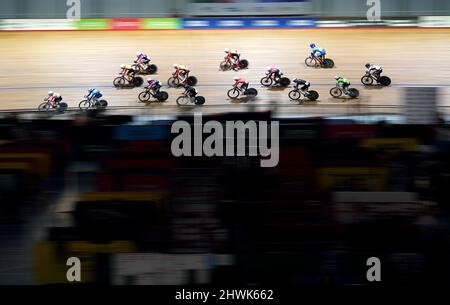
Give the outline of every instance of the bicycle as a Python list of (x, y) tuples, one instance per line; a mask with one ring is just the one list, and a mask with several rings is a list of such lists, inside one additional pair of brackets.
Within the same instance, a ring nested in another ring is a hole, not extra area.
[[(194, 86), (196, 85), (198, 81), (196, 77), (195, 76), (191, 76), (185, 77), (185, 78), (182, 82), (181, 80), (180, 71), (176, 71), (171, 75), (173, 76), (168, 79), (168, 86), (171, 87), (178, 87), (184, 85)], [(186, 76), (190, 73), (188, 71)]]
[(318, 92), (314, 90), (310, 90), (306, 89), (307, 90), (301, 90), (298, 85), (294, 87), (294, 89), (289, 92), (288, 95), (291, 100), (299, 100), (302, 96), (302, 95), (306, 98), (307, 98), (311, 101), (315, 101), (319, 98), (319, 94)]
[(351, 98), (357, 98), (359, 95), (359, 90), (358, 90), (354, 88), (344, 89), (339, 86), (339, 84), (336, 84), (336, 86), (330, 89), (330, 93), (332, 97), (337, 98), (341, 96), (344, 94), (350, 97)]
[(383, 76), (377, 77), (372, 74), (368, 72), (366, 72), (366, 73), (361, 79), (362, 84), (368, 86), (372, 85), (374, 81), (383, 86), (388, 86), (391, 84), (391, 80), (389, 77), (385, 76)]
[(85, 96), (83, 97), (87, 99), (82, 101), (79, 104), (79, 109), (83, 111), (87, 110), (91, 108), (103, 109), (107, 107), (108, 103), (106, 100), (97, 100), (93, 101), (92, 99), (94, 99), (91, 97)]
[(228, 90), (227, 94), (230, 99), (237, 99), (241, 94), (244, 95), (251, 97), (253, 97), (257, 96), (258, 93), (256, 89), (254, 88), (244, 88), (246, 89), (239, 88), (236, 86), (232, 86), (234, 87), (229, 90)]
[(138, 97), (139, 100), (144, 103), (149, 101), (151, 97), (155, 98), (158, 102), (162, 102), (166, 101), (169, 97), (168, 93), (164, 91), (160, 91), (159, 88), (156, 92), (152, 92), (152, 91), (149, 86), (146, 86), (144, 91), (139, 94)]
[[(285, 77), (275, 77), (275, 73), (273, 73), (267, 72), (265, 77), (263, 77), (260, 81), (260, 82), (263, 86), (268, 87), (272, 85), (273, 83), (278, 84), (283, 87), (285, 87), (289, 86), (290, 82), (291, 82), (289, 78)], [(283, 75), (282, 72), (281, 75)]]
[(328, 58), (319, 59), (317, 56), (313, 55), (311, 55), (305, 59), (305, 64), (309, 67), (320, 68), (318, 67), (327, 68), (333, 68), (334, 66), (335, 65), (333, 60)]
[(136, 73), (143, 74), (154, 74), (157, 72), (158, 68), (156, 65), (142, 62), (137, 62), (139, 61), (135, 60), (133, 65), (131, 66), (137, 71), (139, 71)]
[(130, 85), (136, 87), (141, 87), (144, 82), (143, 78), (138, 76), (133, 75), (131, 78), (123, 72), (121, 72), (119, 77), (117, 77), (113, 80), (113, 84), (116, 88), (123, 87), (128, 83)]
[(46, 112), (53, 111), (60, 112), (64, 112), (68, 107), (67, 103), (63, 102), (58, 102), (55, 107), (51, 102), (50, 102), (48, 98), (45, 98), (44, 100), (45, 102), (40, 104), (38, 107), (38, 111), (41, 112)]
[(226, 56), (219, 66), (222, 71), (225, 71), (233, 69), (237, 69), (239, 70), (248, 68), (249, 63), (248, 60), (244, 59), (238, 61), (238, 63), (234, 63), (232, 60), (231, 56)]
[(192, 96), (188, 95), (188, 92), (184, 92), (182, 95), (177, 98), (176, 103), (181, 106), (186, 105), (190, 103), (192, 103), (196, 105), (203, 105), (205, 102), (205, 98), (202, 96)]

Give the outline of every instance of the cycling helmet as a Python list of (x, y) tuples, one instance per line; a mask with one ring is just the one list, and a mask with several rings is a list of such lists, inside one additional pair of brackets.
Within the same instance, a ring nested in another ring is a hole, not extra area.
[(241, 78), (237, 76), (236, 76), (232, 79), (234, 79), (234, 81), (237, 81)]
[(225, 52), (227, 53), (231, 50), (229, 48), (225, 48), (224, 51)]
[(122, 69), (126, 68), (126, 65), (125, 64), (121, 64), (120, 67)]
[(138, 57), (142, 55), (144, 55), (140, 52), (137, 52), (136, 55)]
[(174, 68), (178, 68), (180, 66), (178, 64), (174, 64), (173, 66)]
[(372, 65), (370, 63), (366, 63), (365, 67), (368, 68)]
[(153, 79), (152, 78), (148, 78), (147, 81), (148, 83), (149, 81), (149, 83), (153, 81)]
[(272, 68), (273, 67), (267, 67), (267, 71), (270, 71)]
[(334, 77), (336, 81), (337, 80), (341, 77), (339, 76), (336, 76)]
[(94, 88), (91, 88), (87, 91), (91, 92), (95, 90)]
[(310, 46), (311, 48), (315, 48), (316, 46), (316, 44), (315, 43), (311, 43)]
[(48, 96), (53, 96), (54, 92), (53, 91), (49, 91), (48, 94)]

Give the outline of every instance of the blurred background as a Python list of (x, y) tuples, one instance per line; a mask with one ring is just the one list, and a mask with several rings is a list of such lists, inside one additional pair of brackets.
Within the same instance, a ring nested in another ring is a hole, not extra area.
[[(82, 283), (170, 285), (199, 284), (334, 285), (367, 284), (367, 258), (378, 257), (382, 264), (382, 282), (391, 284), (450, 283), (450, 226), (449, 210), (450, 162), (449, 93), (450, 1), (380, 0), (380, 20), (366, 20), (369, 6), (365, 0), (258, 1), (114, 0), (81, 0), (80, 21), (66, 20), (69, 6), (62, 0), (1, 0), (0, 5), (0, 63), (5, 72), (0, 79), (0, 284), (43, 284), (66, 283), (67, 259), (75, 256), (81, 259)], [(261, 168), (259, 157), (173, 157), (171, 125), (179, 119), (193, 124), (193, 113), (203, 113), (203, 121), (280, 121), (280, 163), (274, 168)], [(111, 84), (120, 64), (129, 62), (141, 51), (149, 52), (160, 68), (156, 76), (172, 96), (167, 104), (137, 105), (139, 89), (117, 90)], [(318, 103), (292, 103), (284, 90), (267, 90), (258, 84), (268, 65), (281, 63), (287, 76), (307, 78), (322, 95)], [(237, 47), (251, 62), (250, 69), (239, 72), (261, 91), (256, 100), (230, 101), (225, 96), (235, 74), (217, 71), (225, 47)], [(173, 71), (172, 63), (186, 61), (201, 81), (197, 87), (208, 102), (202, 107), (177, 108), (173, 97), (182, 94), (178, 89), (167, 89), (165, 81)], [(364, 63), (375, 60), (394, 80), (388, 88), (363, 87), (358, 81), (364, 73)], [(334, 70), (305, 68), (303, 59), (310, 54), (309, 42), (320, 42), (338, 64)], [(348, 74), (363, 94), (358, 100), (332, 99), (328, 92), (334, 84), (333, 75)], [(39, 114), (35, 109), (48, 90), (58, 90), (70, 104), (68, 112), (61, 114)], [(99, 87), (110, 104), (106, 110), (78, 111), (76, 106), (88, 88)], [(257, 32), (254, 21), (275, 21)], [(223, 20), (243, 22), (236, 28), (231, 25)]]
[[(187, 16), (228, 15), (242, 15), (247, 16), (264, 14), (265, 15), (305, 15), (321, 17), (366, 17), (367, 7), (367, 1), (355, 0), (244, 0), (155, 0), (148, 1), (144, 0), (130, 0), (126, 1), (114, 0), (80, 0), (82, 18), (128, 18), (151, 17)], [(0, 6), (0, 18), (66, 18), (67, 5), (66, 1), (52, 0), (43, 0), (38, 2), (30, 0), (3, 0)], [(420, 1), (414, 0), (398, 0), (390, 1), (380, 0), (382, 17), (414, 17), (424, 15), (448, 15), (450, 11), (450, 3), (445, 0)], [(249, 10), (252, 4), (257, 6), (259, 10)], [(286, 10), (282, 7), (286, 5), (292, 10)]]

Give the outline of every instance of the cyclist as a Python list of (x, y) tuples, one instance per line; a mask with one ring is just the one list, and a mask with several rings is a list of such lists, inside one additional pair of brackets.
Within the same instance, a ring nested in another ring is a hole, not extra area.
[(48, 97), (47, 99), (51, 104), (53, 108), (56, 108), (62, 100), (62, 96), (58, 93), (52, 92), (54, 91), (49, 91), (48, 93)]
[(226, 48), (225, 50), (224, 50), (227, 55), (227, 57), (233, 60), (233, 65), (235, 69), (238, 68), (238, 64), (239, 62), (240, 56), (239, 52), (235, 49)]
[(377, 80), (380, 78), (381, 74), (383, 71), (383, 69), (379, 66), (368, 63), (365, 66), (367, 70), (367, 73), (374, 76)]
[(95, 105), (98, 101), (103, 95), (103, 93), (97, 89), (95, 88), (91, 88), (87, 91), (89, 92), (87, 96), (85, 97), (89, 100), (91, 100)]
[(344, 92), (347, 92), (347, 90), (350, 85), (350, 81), (347, 79), (341, 76), (335, 76), (335, 80), (337, 81), (338, 86), (344, 90)]
[(296, 84), (297, 89), (299, 86), (303, 86), (300, 89), (300, 90), (305, 92), (306, 90), (307, 92), (310, 86), (310, 82), (307, 81), (302, 79), (297, 79), (297, 78), (292, 81)]
[(189, 69), (187, 66), (176, 64), (173, 65), (174, 69), (176, 69), (175, 74), (179, 75), (181, 84), (182, 83), (185, 82), (189, 75), (190, 70)]
[(239, 77), (238, 76), (234, 77), (235, 84), (232, 86), (238, 88), (244, 92), (248, 89), (249, 82), (245, 79), (243, 77)]
[(311, 50), (312, 48), (311, 55), (312, 57), (316, 56), (322, 63), (326, 54), (326, 50), (320, 47), (314, 43), (311, 43), (310, 46)]
[(127, 77), (130, 82), (135, 76), (138, 71), (133, 67), (131, 65), (127, 65), (123, 64), (119, 67), (122, 69), (121, 74)]

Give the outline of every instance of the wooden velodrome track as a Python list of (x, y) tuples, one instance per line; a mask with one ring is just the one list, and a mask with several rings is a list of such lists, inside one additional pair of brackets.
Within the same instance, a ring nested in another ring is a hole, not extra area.
[[(100, 87), (111, 106), (145, 106), (136, 99), (140, 88), (116, 90), (111, 84), (119, 69), (120, 64), (132, 62), (137, 51), (147, 52), (160, 70), (153, 77), (165, 83), (173, 71), (173, 63), (185, 64), (191, 68), (191, 74), (199, 78), (198, 91), (208, 100), (202, 110), (222, 111), (236, 109), (243, 105), (227, 99), (226, 92), (233, 82), (233, 75), (243, 75), (260, 92), (256, 99), (245, 104), (268, 106), (277, 104), (282, 112), (291, 112), (333, 114), (333, 108), (344, 106), (347, 112), (356, 105), (375, 107), (372, 112), (398, 113), (401, 105), (403, 86), (442, 86), (440, 103), (445, 106), (450, 105), (450, 29), (390, 29), (312, 29), (290, 30), (183, 30), (137, 31), (19, 32), (0, 32), (0, 110), (19, 109), (35, 109), (50, 89), (60, 93), (71, 108), (77, 106), (89, 87)], [(259, 81), (268, 66), (277, 66), (290, 78), (300, 77), (309, 80), (312, 84), (311, 88), (320, 92), (320, 102), (301, 106), (289, 100), (287, 94), (289, 89), (282, 90), (261, 88)], [(392, 78), (393, 84), (390, 88), (375, 89), (363, 88), (360, 83), (366, 61), (383, 66), (385, 74)], [(304, 59), (310, 53), (309, 45), (312, 41), (327, 49), (330, 58), (336, 61), (336, 69), (311, 69), (304, 66)], [(361, 92), (360, 98), (352, 101), (331, 98), (328, 91), (334, 84), (334, 75), (345, 75)], [(218, 68), (226, 47), (237, 48), (250, 63), (249, 70), (221, 72)], [(170, 99), (163, 104), (154, 103), (146, 106), (156, 112), (169, 113), (176, 112), (175, 101), (183, 89), (168, 89)]]

